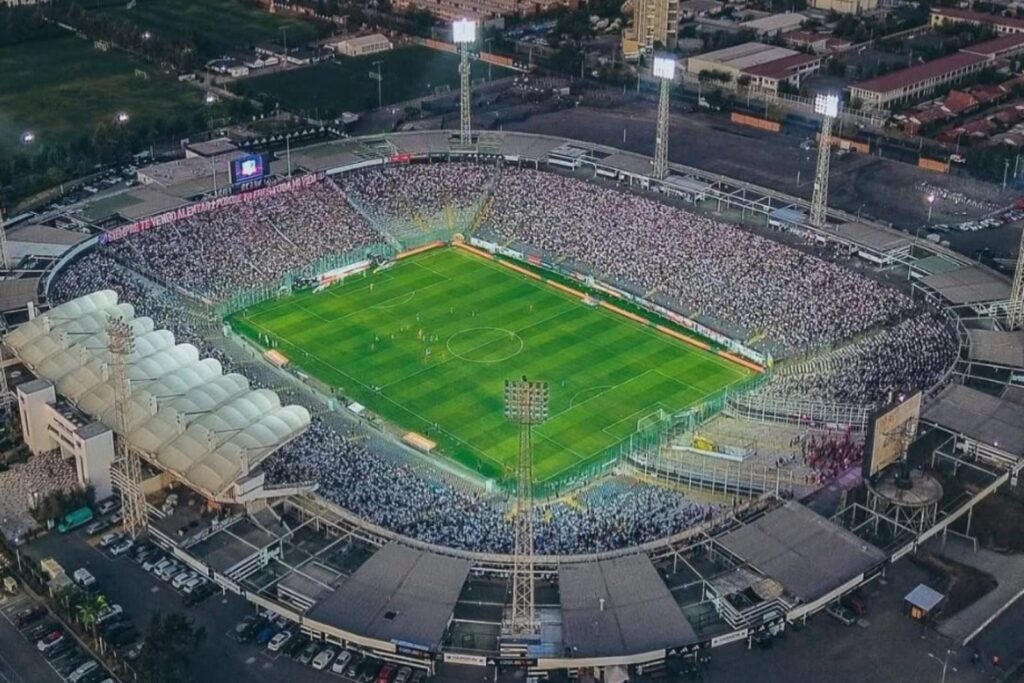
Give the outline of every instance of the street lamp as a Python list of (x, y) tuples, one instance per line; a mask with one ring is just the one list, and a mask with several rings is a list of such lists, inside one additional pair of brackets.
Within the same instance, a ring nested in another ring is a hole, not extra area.
[(141, 36), (144, 41), (147, 41), (152, 38), (152, 33), (149, 31), (144, 31)]
[(932, 192), (927, 196), (928, 208), (928, 213), (927, 222), (930, 226), (932, 219), (932, 214), (933, 206), (936, 196), (934, 192)]
[(127, 123), (130, 119), (129, 114), (123, 111), (116, 113), (115, 120), (117, 123), (122, 125)]
[(218, 101), (217, 97), (212, 93), (207, 93), (204, 98), (204, 102), (208, 105), (213, 105)]
[(30, 131), (26, 131), (22, 134), (20, 139), (22, 143), (27, 145), (33, 143), (36, 138), (34, 132)]

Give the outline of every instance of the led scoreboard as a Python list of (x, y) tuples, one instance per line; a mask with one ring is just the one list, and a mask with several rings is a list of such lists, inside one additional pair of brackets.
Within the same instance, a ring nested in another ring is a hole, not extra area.
[(233, 185), (256, 183), (260, 182), (268, 175), (269, 165), (265, 157), (261, 155), (250, 155), (235, 159), (231, 162), (230, 169), (230, 178)]

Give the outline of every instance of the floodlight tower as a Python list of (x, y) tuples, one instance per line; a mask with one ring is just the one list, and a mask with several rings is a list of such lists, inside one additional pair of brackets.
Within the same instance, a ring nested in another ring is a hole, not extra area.
[(1010, 330), (1017, 330), (1024, 326), (1024, 234), (1022, 234), (1019, 253), (1014, 276), (1009, 307), (1007, 324)]
[(815, 99), (815, 113), (821, 117), (822, 122), (819, 140), (817, 163), (809, 219), (810, 225), (817, 228), (825, 227), (827, 208), (829, 172), (832, 141), (832, 129), (833, 123), (838, 114), (839, 104), (839, 96), (834, 94), (818, 94)]
[(115, 410), (117, 426), (115, 458), (112, 467), (117, 476), (121, 499), (124, 530), (134, 538), (145, 528), (147, 521), (145, 497), (142, 488), (140, 463), (137, 456), (128, 445), (127, 434), (130, 427), (130, 408), (131, 388), (128, 373), (128, 359), (134, 352), (134, 336), (130, 323), (112, 314), (108, 319), (107, 330), (110, 376), (114, 391)]
[(658, 108), (653, 175), (660, 180), (668, 176), (668, 146), (669, 128), (670, 90), (674, 79), (676, 63), (674, 58), (670, 56), (655, 56), (653, 62), (653, 76), (660, 81), (660, 92)]
[(519, 442), (516, 483), (515, 536), (513, 577), (513, 600), (511, 616), (505, 629), (512, 635), (534, 635), (538, 629), (535, 612), (534, 593), (534, 553), (532, 447), (532, 426), (544, 422), (548, 416), (549, 393), (547, 382), (527, 380), (525, 376), (518, 380), (506, 380), (504, 399), (506, 419), (519, 425)]
[(477, 21), (468, 19), (459, 19), (453, 22), (453, 39), (459, 50), (460, 56), (459, 72), (460, 76), (460, 142), (465, 145), (471, 144), (471, 100), (470, 77), (469, 46), (475, 42), (477, 37)]

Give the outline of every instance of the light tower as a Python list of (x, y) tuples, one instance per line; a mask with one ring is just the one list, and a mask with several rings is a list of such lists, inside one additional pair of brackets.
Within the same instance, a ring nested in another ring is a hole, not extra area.
[(839, 102), (838, 94), (818, 94), (815, 99), (815, 113), (821, 116), (822, 122), (819, 140), (817, 163), (809, 219), (810, 225), (817, 228), (823, 228), (826, 222), (830, 158), (832, 145), (831, 136), (833, 123), (838, 114)]
[(660, 92), (658, 108), (654, 163), (654, 176), (659, 179), (665, 178), (668, 174), (668, 146), (670, 99), (670, 90), (674, 79), (676, 63), (674, 58), (667, 56), (663, 57), (655, 56), (653, 62), (653, 76), (660, 81)]
[(147, 525), (146, 505), (141, 480), (141, 467), (137, 456), (128, 445), (127, 434), (130, 427), (130, 406), (131, 388), (128, 373), (128, 359), (134, 352), (134, 342), (133, 331), (129, 323), (116, 315), (111, 315), (108, 319), (107, 330), (110, 378), (113, 385), (117, 427), (115, 456), (112, 466), (114, 476), (120, 491), (124, 530), (134, 538)]
[(534, 551), (532, 453), (532, 426), (547, 420), (549, 397), (547, 382), (527, 380), (525, 376), (518, 380), (506, 380), (504, 398), (506, 419), (519, 425), (519, 441), (516, 482), (515, 537), (513, 579), (513, 599), (511, 616), (506, 625), (506, 631), (511, 635), (521, 636), (534, 634), (538, 631), (534, 600)]
[(471, 100), (470, 77), (469, 46), (476, 42), (477, 21), (468, 19), (459, 19), (453, 22), (453, 40), (458, 47), (460, 55), (459, 71), (460, 77), (460, 142), (464, 145), (471, 144)]
[(1024, 234), (1022, 234), (1019, 252), (1015, 270), (1010, 299), (1008, 313), (1007, 325), (1010, 330), (1017, 330), (1024, 326)]

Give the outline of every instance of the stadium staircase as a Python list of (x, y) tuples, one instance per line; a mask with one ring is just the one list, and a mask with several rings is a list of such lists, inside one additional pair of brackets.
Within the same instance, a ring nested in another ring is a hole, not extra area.
[(384, 222), (377, 217), (352, 196), (344, 191), (329, 175), (326, 180), (329, 186), (339, 193), (345, 200), (367, 223), (370, 227), (374, 230), (391, 246), (400, 252), (404, 248), (398, 239), (390, 232)]

